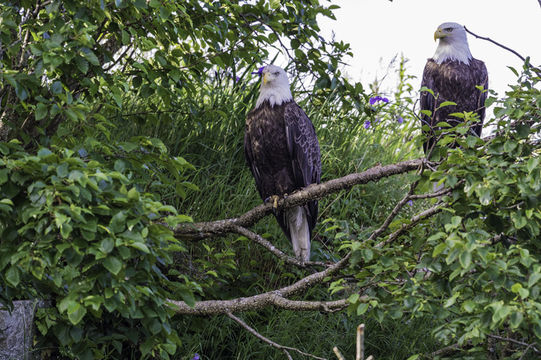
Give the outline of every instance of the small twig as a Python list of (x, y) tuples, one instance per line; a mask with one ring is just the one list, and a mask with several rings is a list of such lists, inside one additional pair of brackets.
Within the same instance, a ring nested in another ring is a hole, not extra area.
[(530, 348), (536, 353), (541, 353), (541, 350), (537, 349), (532, 342), (532, 344), (531, 344), (510, 338), (507, 338), (496, 335), (488, 334), (487, 336), (501, 341), (505, 341), (513, 343), (518, 345), (525, 346), (528, 348)]
[(327, 359), (308, 353), (304, 352), (296, 348), (282, 345), (275, 342), (265, 337), (258, 332), (247, 324), (241, 319), (229, 312), (226, 315), (250, 333), (259, 339), (273, 347), (282, 351), (286, 354), (287, 358), (292, 360), (292, 358), (288, 351), (294, 351), (304, 356), (310, 357), (319, 360), (325, 360)]
[(333, 347), (333, 351), (337, 357), (338, 359), (339, 360), (345, 360), (344, 356), (341, 353), (337, 347), (335, 347), (337, 346)]
[(303, 262), (293, 257), (289, 256), (276, 247), (271, 243), (258, 234), (247, 229), (241, 226), (236, 225), (232, 225), (232, 231), (244, 236), (262, 246), (268, 250), (277, 257), (287, 263), (295, 265), (302, 268), (305, 268), (309, 266), (326, 266), (326, 264), (322, 262), (317, 262), (309, 261)]
[(398, 214), (402, 208), (410, 199), (419, 183), (419, 179), (411, 184), (409, 191), (403, 199), (399, 201), (381, 226), (372, 233), (368, 239), (368, 240), (372, 240), (376, 238), (383, 232), (388, 228), (392, 221)]
[(429, 354), (428, 357), (432, 358), (438, 355), (446, 354), (452, 352), (456, 351), (461, 348), (457, 342), (456, 344), (450, 345), (435, 351)]
[(388, 238), (375, 245), (376, 248), (379, 248), (392, 242), (397, 238), (403, 233), (408, 230), (414, 227), (420, 222), (442, 211), (442, 204), (441, 202), (430, 208), (429, 208), (411, 218), (410, 223), (404, 224), (396, 231), (388, 236)]
[[(465, 31), (466, 31), (475, 37), (479, 39), (485, 40), (490, 42), (512, 53), (518, 57), (524, 62), (526, 62), (526, 58), (524, 57), (516, 51), (491, 39), (487, 37), (480, 36), (474, 33), (468, 29), (464, 26)], [(535, 67), (528, 63), (528, 66), (533, 70), (539, 75), (541, 75), (541, 70)]]

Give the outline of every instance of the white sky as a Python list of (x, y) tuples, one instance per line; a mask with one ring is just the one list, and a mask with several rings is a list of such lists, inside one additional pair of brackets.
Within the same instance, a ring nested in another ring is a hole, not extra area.
[[(407, 64), (408, 74), (418, 76), (413, 83), (415, 89), (419, 89), (423, 69), (427, 59), (433, 55), (437, 45), (433, 38), (434, 32), (440, 23), (451, 21), (465, 25), (470, 30), (478, 35), (490, 38), (518, 52), (523, 56), (530, 56), (532, 64), (541, 65), (541, 7), (537, 0), (395, 0), (391, 2), (387, 0), (335, 0), (331, 2), (342, 7), (334, 11), (338, 21), (319, 19), (322, 35), (328, 40), (333, 31), (337, 39), (351, 44), (354, 57), (349, 59), (349, 67), (344, 70), (352, 80), (361, 81), (365, 87), (377, 77), (382, 78), (393, 56), (402, 54), (410, 60)], [(468, 34), (470, 49), (474, 57), (484, 61), (489, 73), (489, 87), (495, 90), (501, 98), (509, 83), (514, 83), (516, 77), (506, 66), (513, 66), (520, 72), (522, 61), (513, 54), (487, 41), (478, 39)], [(383, 83), (383, 89), (393, 89), (396, 82), (395, 76), (389, 76)]]

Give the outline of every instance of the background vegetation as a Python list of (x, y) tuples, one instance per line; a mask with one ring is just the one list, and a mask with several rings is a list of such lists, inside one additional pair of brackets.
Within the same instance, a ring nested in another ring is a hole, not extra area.
[[(422, 157), (420, 127), (413, 108), (418, 94), (409, 83), (404, 61), (396, 68), (401, 78), (393, 94), (376, 94), (343, 77), (340, 66), (350, 56), (348, 45), (318, 36), (317, 16), (331, 17), (335, 6), (326, 1), (123, 1), (52, 1), (5, 2), (0, 5), (0, 106), (0, 303), (10, 306), (12, 300), (29, 298), (50, 300), (52, 306), (38, 311), (36, 350), (42, 358), (153, 358), (192, 359), (196, 353), (203, 359), (284, 358), (284, 353), (261, 342), (226, 316), (178, 315), (167, 303), (168, 298), (187, 302), (249, 296), (280, 288), (321, 269), (287, 264), (244, 236), (230, 235), (196, 241), (175, 237), (172, 229), (180, 223), (236, 217), (260, 203), (243, 155), (244, 115), (252, 108), (258, 93), (258, 78), (250, 73), (271, 60), (268, 50), (276, 47), (288, 55), (290, 77), (296, 98), (315, 124), (322, 151), (323, 181), (386, 164)], [(307, 312), (269, 308), (236, 314), (267, 338), (321, 357), (334, 358), (332, 346), (353, 357), (354, 329), (361, 322), (367, 323), (367, 352), (378, 358), (397, 359), (431, 357), (472, 358), (537, 358), (541, 349), (540, 257), (541, 195), (538, 131), (541, 103), (539, 71), (528, 64), (517, 70), (517, 82), (501, 100), (491, 97), (488, 104), (494, 107), (494, 136), (484, 140), (465, 135), (473, 114), (463, 114), (467, 124), (443, 133), (441, 143), (457, 140), (462, 147), (448, 151), (444, 146), (436, 153), (440, 166), (390, 177), (322, 198), (312, 251), (314, 261), (335, 262), (351, 251), (350, 266), (294, 298), (300, 300), (349, 299), (349, 308), (339, 313)], [(428, 193), (436, 180), (455, 190), (441, 198), (408, 201), (382, 234), (371, 237), (415, 183), (416, 194)], [(253, 230), (291, 255), (290, 246), (270, 216), (253, 226)], [(436, 205), (440, 213), (417, 223), (414, 216)]]

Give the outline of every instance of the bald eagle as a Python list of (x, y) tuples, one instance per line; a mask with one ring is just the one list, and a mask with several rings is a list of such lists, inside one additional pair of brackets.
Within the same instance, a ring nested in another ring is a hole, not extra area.
[[(260, 70), (261, 79), (260, 94), (254, 109), (247, 114), (245, 131), (244, 146), (246, 160), (255, 180), (256, 186), (261, 197), (265, 201), (273, 197), (288, 194), (314, 183), (320, 183), (321, 168), (320, 151), (314, 126), (306, 114), (293, 99), (286, 72), (278, 66), (268, 65)], [(274, 212), (279, 225), (287, 237), (292, 243), (295, 255), (300, 261), (308, 261), (310, 257), (310, 244), (311, 234), (317, 220), (318, 208), (317, 201), (311, 201), (304, 205)]]
[[(471, 132), (477, 136), (481, 135), (483, 120), (485, 116), (485, 103), (488, 86), (488, 76), (486, 67), (483, 62), (472, 57), (468, 44), (465, 28), (459, 24), (451, 22), (447, 22), (440, 25), (434, 34), (434, 40), (439, 40), (439, 44), (433, 57), (427, 60), (424, 70), (421, 86), (432, 90), (434, 95), (426, 91), (421, 91), (420, 102), (421, 110), (430, 110), (431, 116), (425, 113), (421, 115), (423, 125), (428, 125), (431, 130), (427, 135), (429, 139), (422, 145), (426, 155), (434, 145), (435, 139), (433, 132), (439, 122), (447, 122), (453, 127), (459, 124), (463, 119), (449, 115), (453, 113), (472, 112), (478, 113), (479, 121), (472, 127)], [(438, 108), (444, 101), (451, 101), (457, 104)], [(477, 87), (482, 86), (483, 91)]]

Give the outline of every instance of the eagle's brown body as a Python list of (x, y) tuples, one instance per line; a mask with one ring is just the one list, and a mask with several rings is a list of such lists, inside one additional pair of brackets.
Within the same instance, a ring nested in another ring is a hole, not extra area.
[[(455, 60), (447, 60), (439, 64), (432, 59), (428, 59), (423, 74), (421, 86), (429, 88), (434, 92), (434, 96), (426, 91), (421, 93), (420, 102), (421, 110), (430, 110), (433, 116), (421, 115), (423, 124), (427, 124), (431, 129), (435, 129), (438, 122), (447, 122), (453, 127), (464, 120), (449, 115), (453, 113), (470, 112), (476, 112), (479, 116), (480, 121), (472, 128), (472, 132), (479, 136), (481, 135), (482, 125), (485, 114), (486, 91), (481, 91), (478, 86), (488, 89), (488, 74), (485, 65), (482, 61), (472, 58), (468, 64)], [(434, 139), (429, 135), (429, 140), (422, 145), (426, 153), (432, 147)], [(452, 101), (457, 105), (450, 105), (437, 109), (444, 101)]]
[[(318, 142), (313, 124), (305, 113), (292, 99), (282, 104), (271, 106), (268, 101), (263, 102), (260, 106), (247, 113), (244, 146), (246, 160), (255, 179), (256, 186), (262, 199), (267, 199), (271, 196), (288, 194), (314, 183), (319, 183), (321, 174), (320, 152)], [(316, 223), (318, 211), (317, 201), (312, 201), (301, 207), (306, 215), (310, 234)], [(278, 222), (287, 237), (291, 240), (290, 227), (286, 212), (280, 210), (275, 213)]]

